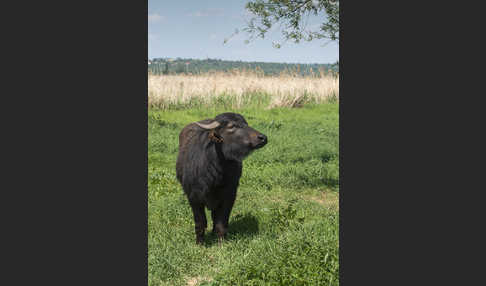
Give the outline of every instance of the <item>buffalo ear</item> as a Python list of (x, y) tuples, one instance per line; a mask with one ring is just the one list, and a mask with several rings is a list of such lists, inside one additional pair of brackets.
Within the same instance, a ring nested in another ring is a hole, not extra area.
[(216, 143), (220, 143), (223, 142), (223, 138), (218, 134), (216, 133), (214, 129), (210, 131), (209, 135), (209, 139), (214, 142)]

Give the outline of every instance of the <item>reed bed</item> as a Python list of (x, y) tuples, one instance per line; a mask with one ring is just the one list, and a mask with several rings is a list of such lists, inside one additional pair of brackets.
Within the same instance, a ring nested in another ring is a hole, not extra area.
[(148, 74), (148, 100), (149, 108), (172, 109), (191, 107), (201, 107), (221, 104), (237, 109), (249, 105), (257, 105), (269, 108), (280, 107), (297, 107), (309, 102), (318, 103), (331, 100), (338, 100), (339, 88), (339, 77), (320, 74), (309, 76), (302, 76), (290, 73), (282, 73), (278, 76), (263, 76), (261, 72), (235, 71), (231, 72), (216, 72), (194, 75), (162, 75), (158, 76)]

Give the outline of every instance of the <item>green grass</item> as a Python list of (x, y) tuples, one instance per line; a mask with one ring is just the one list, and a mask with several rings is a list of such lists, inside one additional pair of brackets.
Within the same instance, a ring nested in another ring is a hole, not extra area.
[[(148, 222), (148, 269), (149, 285), (197, 285), (236, 285), (339, 285), (339, 223), (339, 160), (338, 103), (327, 103), (316, 105), (306, 105), (301, 108), (281, 108), (266, 110), (250, 106), (239, 110), (217, 108), (149, 111)], [(207, 210), (208, 224), (205, 246), (195, 245), (194, 224), (190, 207), (175, 176), (175, 162), (177, 157), (179, 132), (188, 123), (214, 116), (225, 111), (239, 112), (246, 118), (250, 125), (268, 136), (269, 142), (264, 148), (256, 151), (246, 159), (235, 205), (231, 214), (228, 237), (220, 248), (216, 238), (210, 232), (213, 223)]]

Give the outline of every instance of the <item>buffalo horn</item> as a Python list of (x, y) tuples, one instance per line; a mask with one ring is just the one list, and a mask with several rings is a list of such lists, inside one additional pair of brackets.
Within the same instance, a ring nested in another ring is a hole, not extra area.
[(219, 126), (220, 124), (219, 122), (215, 121), (211, 122), (213, 123), (206, 124), (198, 123), (200, 122), (195, 122), (197, 125), (204, 129), (213, 129)]

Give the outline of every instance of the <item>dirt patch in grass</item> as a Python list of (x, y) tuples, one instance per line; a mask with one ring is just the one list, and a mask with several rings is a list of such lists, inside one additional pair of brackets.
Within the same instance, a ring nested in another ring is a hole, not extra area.
[(202, 277), (199, 276), (191, 278), (187, 281), (187, 285), (190, 286), (195, 286), (199, 284), (200, 282), (207, 281), (209, 282), (213, 280), (212, 279), (207, 277)]
[(310, 200), (318, 203), (322, 205), (327, 208), (332, 209), (339, 210), (339, 194), (335, 192), (326, 191), (322, 191), (319, 195), (309, 196), (305, 199)]

